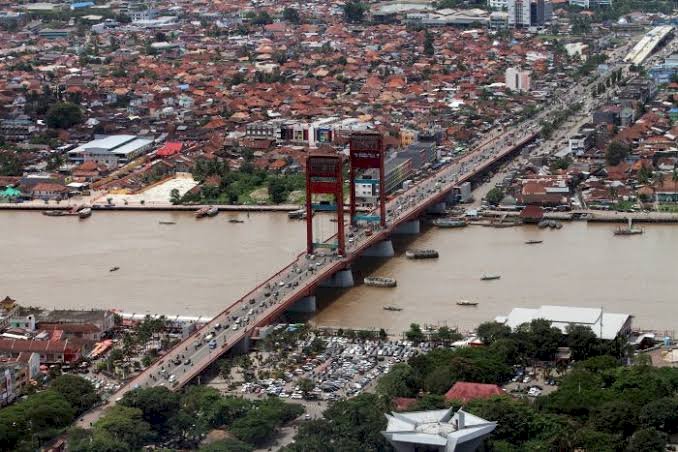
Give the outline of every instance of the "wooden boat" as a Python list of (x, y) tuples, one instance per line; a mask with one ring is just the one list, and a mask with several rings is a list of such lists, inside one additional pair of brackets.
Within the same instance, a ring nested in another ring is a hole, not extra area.
[(394, 278), (374, 276), (375, 277), (368, 277), (364, 278), (364, 284), (368, 286), (379, 287), (386, 287), (390, 288), (395, 286), (396, 288), (397, 282)]
[(121, 268), (117, 266), (114, 267), (113, 267), (108, 271), (110, 272), (114, 272), (119, 270)]
[(169, 221), (159, 221), (159, 224), (164, 225), (175, 225), (176, 223), (177, 222)]
[(236, 219), (228, 219), (229, 223), (244, 223), (244, 220)]
[(206, 206), (196, 211), (195, 214), (196, 218), (211, 217), (215, 217), (218, 213), (218, 208), (213, 206)]
[(293, 211), (288, 212), (288, 218), (291, 219), (297, 219), (301, 220), (306, 218), (306, 210), (305, 208), (301, 208)]
[(633, 227), (631, 218), (628, 218), (628, 225), (625, 227), (619, 227), (614, 231), (614, 235), (620, 236), (637, 235), (643, 234), (643, 229), (638, 229)]
[(60, 216), (65, 216), (66, 214), (66, 212), (61, 210), (46, 210), (48, 211), (43, 211), (42, 214), (46, 216), (55, 216), (53, 217)]
[(89, 207), (85, 207), (81, 209), (77, 211), (77, 213), (80, 219), (84, 219), (89, 218), (92, 214), (92, 209)]
[(460, 306), (477, 306), (479, 302), (475, 302), (467, 300), (458, 300), (456, 304)]
[(531, 245), (532, 244), (539, 244), (543, 243), (543, 240), (528, 240), (524, 242), (526, 243), (525, 244)]
[(389, 305), (385, 306), (383, 306), (384, 311), (385, 310), (392, 311), (401, 311), (404, 309), (395, 306)]
[(500, 279), (501, 277), (500, 275), (492, 274), (484, 274), (481, 276), (481, 280), (485, 281), (496, 280)]

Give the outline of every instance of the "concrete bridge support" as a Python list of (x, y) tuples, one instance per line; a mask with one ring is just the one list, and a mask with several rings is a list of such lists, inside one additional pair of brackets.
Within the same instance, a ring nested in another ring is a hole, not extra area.
[(442, 202), (435, 204), (430, 207), (427, 209), (427, 213), (434, 214), (444, 214), (446, 210), (447, 207), (445, 202)]
[(376, 244), (365, 250), (362, 254), (362, 256), (369, 257), (392, 257), (395, 255), (393, 245), (391, 240), (385, 240)]
[(245, 336), (244, 338), (237, 343), (233, 345), (234, 346), (230, 349), (234, 352), (232, 353), (241, 354), (245, 354), (249, 352), (250, 348), (250, 340), (249, 336)]
[(308, 296), (301, 299), (295, 303), (287, 309), (288, 312), (301, 313), (315, 313), (317, 309), (316, 298), (315, 296)]
[(445, 203), (450, 206), (455, 206), (458, 202), (458, 195), (455, 188), (454, 190), (453, 188), (447, 196), (445, 200)]
[(331, 288), (348, 288), (354, 286), (354, 282), (351, 270), (349, 269), (345, 269), (337, 272), (329, 278), (324, 281), (320, 285), (320, 287)]
[(393, 233), (396, 234), (405, 235), (420, 234), (420, 220), (413, 220), (408, 222), (400, 224), (394, 229)]

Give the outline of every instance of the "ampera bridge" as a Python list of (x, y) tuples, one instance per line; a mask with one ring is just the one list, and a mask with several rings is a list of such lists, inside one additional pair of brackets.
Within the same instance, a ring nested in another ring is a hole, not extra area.
[[(345, 224), (343, 200), (343, 157), (338, 155), (309, 154), (306, 167), (307, 191), (306, 219), (307, 225), (307, 249), (286, 266), (239, 299), (229, 305), (208, 323), (172, 348), (159, 360), (122, 387), (110, 400), (114, 403), (127, 392), (139, 387), (165, 386), (173, 390), (180, 388), (196, 377), (212, 363), (229, 350), (247, 350), (250, 339), (259, 327), (272, 323), (288, 310), (315, 310), (314, 290), (319, 287), (351, 287), (353, 282), (350, 266), (360, 256), (393, 256), (393, 249), (390, 239), (393, 234), (415, 234), (419, 232), (419, 218), (428, 212), (443, 212), (447, 202), (455, 203), (459, 186), (472, 180), (537, 138), (538, 128), (535, 120), (512, 132), (495, 133), (462, 157), (455, 159), (387, 202), (384, 195), (384, 153), (382, 136), (376, 133), (358, 133), (351, 136), (349, 165), (350, 173), (350, 221)], [(320, 209), (333, 212), (337, 219), (337, 233), (331, 238), (314, 241), (313, 212)], [(378, 186), (374, 210), (368, 213), (356, 213), (355, 183), (371, 183)], [(85, 425), (99, 417), (96, 409), (80, 421)], [(379, 178), (357, 179), (366, 170), (377, 172)]]

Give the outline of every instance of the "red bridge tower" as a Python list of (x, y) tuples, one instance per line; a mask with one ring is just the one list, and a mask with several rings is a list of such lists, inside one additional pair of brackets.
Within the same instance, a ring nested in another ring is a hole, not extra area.
[[(339, 255), (345, 255), (343, 188), (342, 170), (343, 166), (343, 159), (341, 155), (327, 155), (317, 154), (307, 156), (306, 175), (306, 214), (307, 236), (307, 252), (312, 255), (317, 248), (336, 249)], [(336, 241), (331, 242), (322, 240), (314, 241), (313, 230), (313, 211), (336, 211), (337, 229)], [(334, 195), (332, 200), (319, 203), (314, 202), (313, 195), (324, 194)]]
[[(386, 224), (385, 191), (385, 178), (383, 134), (376, 132), (361, 132), (352, 134), (350, 140), (350, 212), (351, 224), (355, 226), (358, 221), (377, 222), (384, 228)], [(371, 185), (371, 198), (377, 198), (378, 210), (378, 215), (356, 215), (356, 183), (364, 185)], [(378, 171), (377, 178), (360, 175), (361, 179), (356, 179), (356, 170), (368, 170), (373, 168)]]

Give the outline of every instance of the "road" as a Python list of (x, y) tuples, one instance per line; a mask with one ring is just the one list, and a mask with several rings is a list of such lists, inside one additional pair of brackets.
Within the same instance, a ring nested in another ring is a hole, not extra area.
[(348, 233), (352, 235), (347, 244), (345, 257), (336, 255), (334, 251), (320, 251), (315, 255), (299, 254), (295, 260), (268, 280), (234, 303), (199, 330), (166, 353), (162, 358), (132, 380), (111, 397), (110, 402), (86, 414), (79, 422), (79, 426), (86, 427), (100, 417), (104, 409), (122, 398), (125, 393), (139, 387), (165, 386), (171, 389), (178, 389), (195, 377), (218, 356), (252, 333), (256, 326), (276, 317), (292, 302), (309, 293), (315, 285), (349, 264), (351, 257), (388, 236), (397, 224), (415, 218), (432, 200), (443, 200), (445, 195), (457, 185), (473, 176), (479, 167), (484, 166), (519, 143), (534, 138), (540, 129), (540, 121), (552, 113), (563, 108), (574, 99), (581, 99), (586, 106), (585, 110), (588, 115), (593, 104), (589, 90), (579, 84), (559, 93), (555, 103), (544, 108), (529, 120), (504, 130), (498, 130), (485, 137), (484, 141), (464, 156), (453, 161), (446, 166), (387, 203), (387, 228), (373, 230), (366, 227), (347, 227)]

